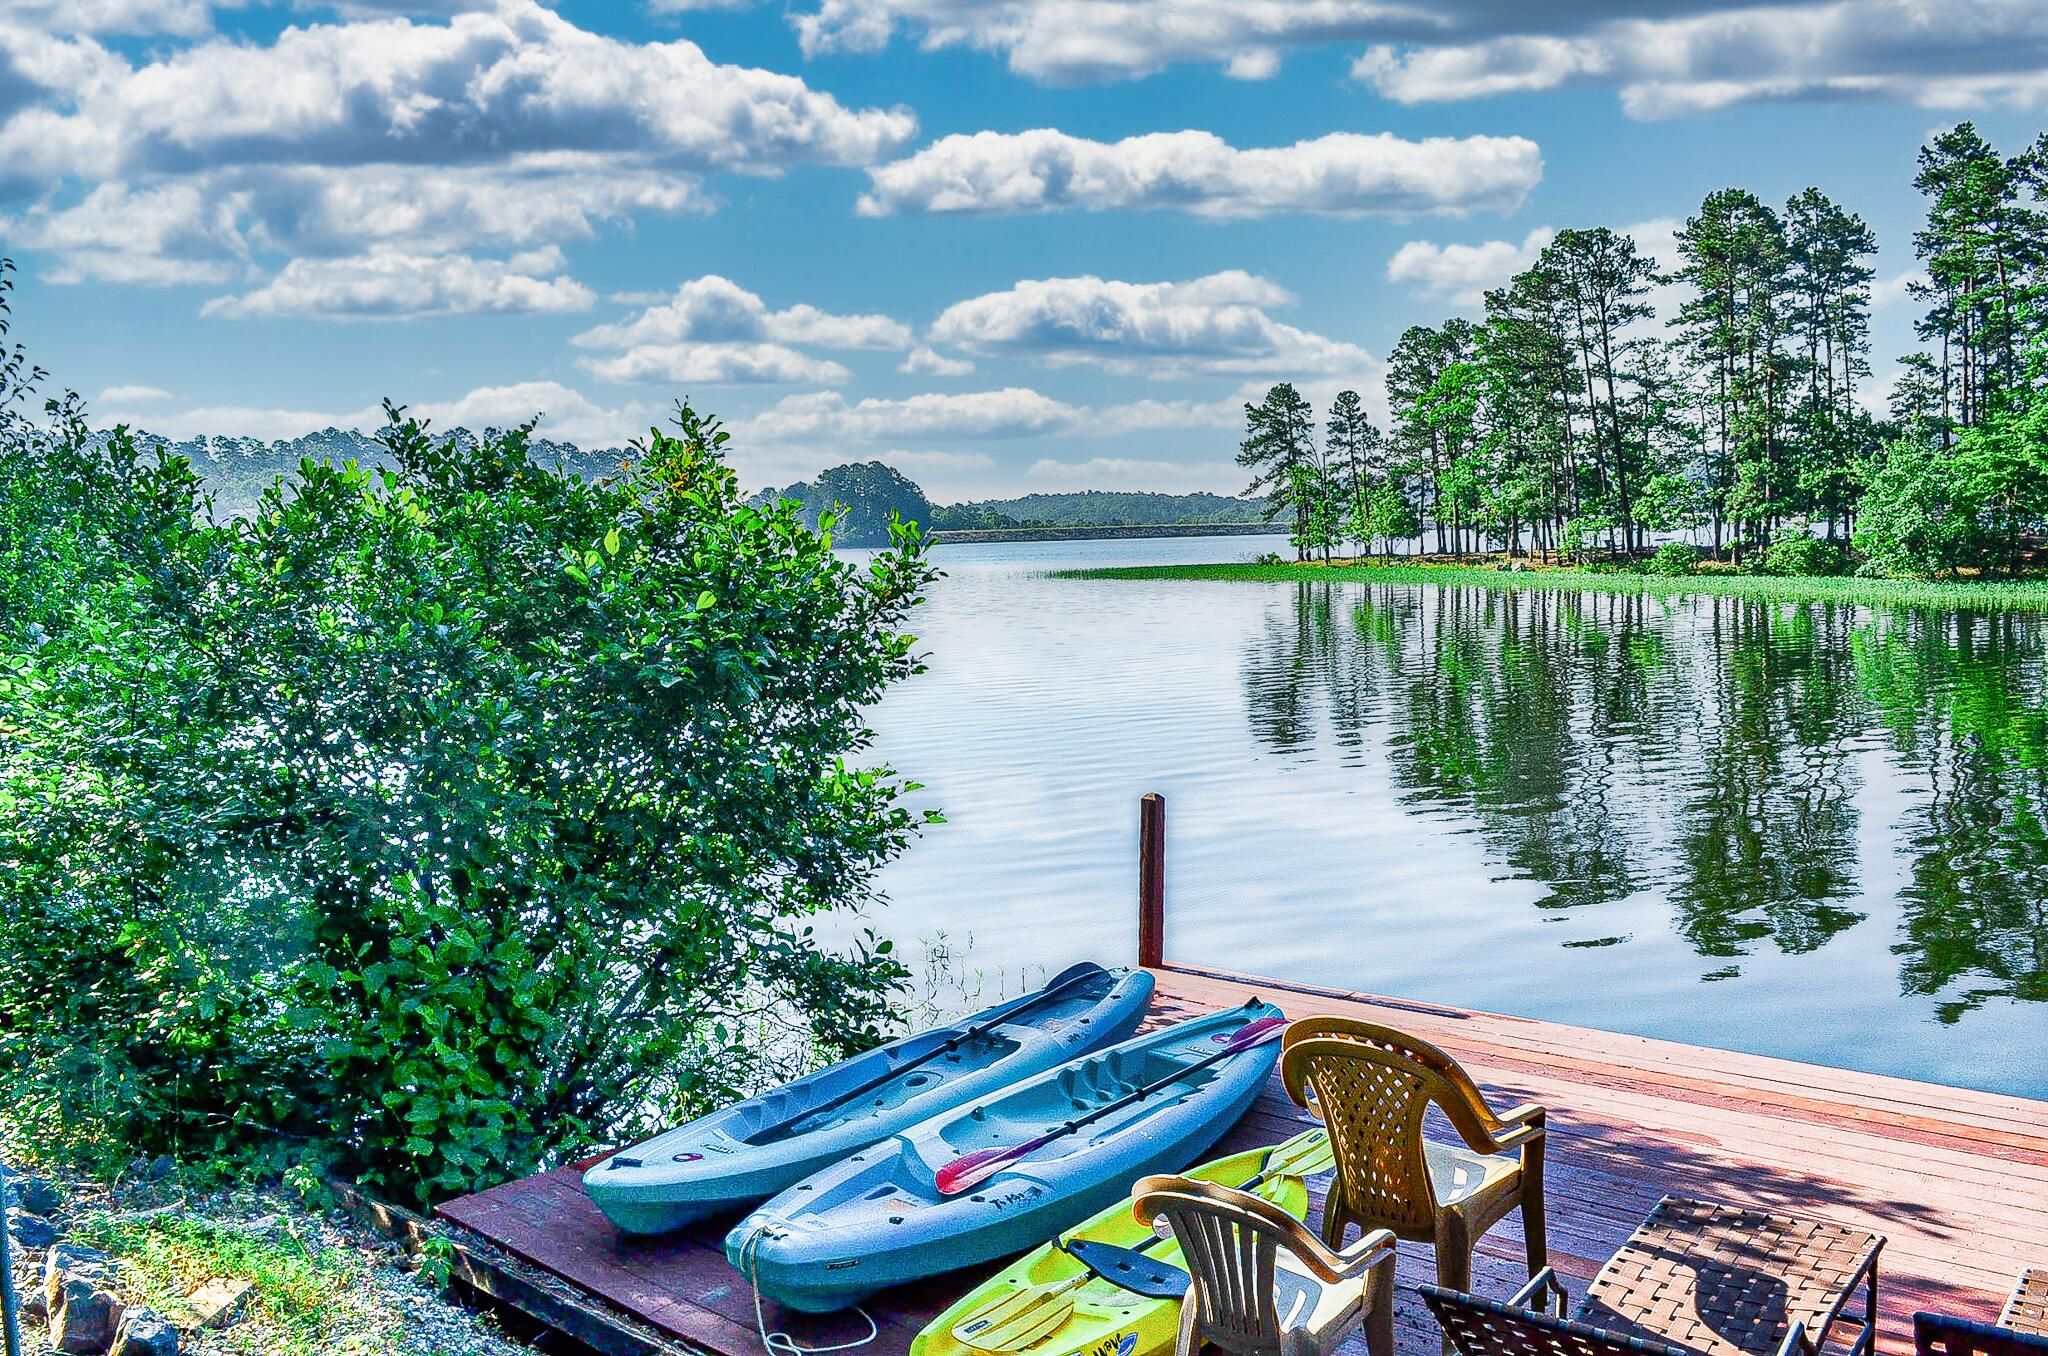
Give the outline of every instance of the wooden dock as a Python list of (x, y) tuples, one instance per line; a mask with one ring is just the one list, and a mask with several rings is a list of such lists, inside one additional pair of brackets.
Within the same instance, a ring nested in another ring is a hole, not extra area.
[[(1584, 1282), (1665, 1193), (1838, 1220), (1883, 1233), (1881, 1349), (1894, 1356), (1911, 1350), (1911, 1313), (1929, 1307), (1990, 1321), (2022, 1264), (2048, 1264), (2048, 1103), (1159, 962), (1154, 1022), (1266, 997), (1293, 1015), (1350, 1014), (1414, 1031), (1459, 1057), (1499, 1106), (1530, 1099), (1551, 1109), (1547, 1172), (1551, 1261), (1574, 1283)], [(516, 1294), (541, 1287), (549, 1327), (583, 1330), (584, 1343), (624, 1354), (686, 1349), (710, 1356), (760, 1356), (751, 1292), (718, 1251), (723, 1223), (668, 1239), (636, 1242), (618, 1236), (581, 1194), (575, 1169), (562, 1169), (463, 1198), (440, 1209), (475, 1255), (503, 1261)], [(882, 1330), (864, 1356), (902, 1356), (924, 1323), (981, 1276), (955, 1275), (882, 1295), (869, 1309)], [(1403, 1245), (1397, 1314), (1401, 1356), (1438, 1356), (1439, 1335), (1411, 1286), (1432, 1277), (1429, 1251)], [(1218, 1151), (1276, 1142), (1306, 1124), (1275, 1080)], [(1484, 1240), (1474, 1279), (1479, 1292), (1505, 1298), (1521, 1281), (1519, 1221), (1513, 1215)], [(866, 1331), (857, 1319), (782, 1314), (770, 1303), (767, 1319), (808, 1347), (849, 1340)], [(1156, 948), (1161, 927), (1150, 919), (1145, 944)]]

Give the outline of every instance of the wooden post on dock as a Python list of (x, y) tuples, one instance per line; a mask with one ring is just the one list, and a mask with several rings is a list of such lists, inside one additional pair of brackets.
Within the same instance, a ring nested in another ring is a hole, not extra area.
[(1140, 831), (1138, 961), (1142, 967), (1159, 967), (1163, 962), (1164, 903), (1165, 899), (1165, 804), (1163, 795), (1149, 792), (1141, 798)]

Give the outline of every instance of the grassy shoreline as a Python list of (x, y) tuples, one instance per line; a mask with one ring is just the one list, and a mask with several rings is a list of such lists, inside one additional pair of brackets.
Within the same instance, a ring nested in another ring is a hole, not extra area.
[(1892, 580), (1851, 577), (1763, 576), (1713, 573), (1673, 577), (1611, 573), (1572, 568), (1533, 568), (1513, 572), (1492, 566), (1396, 563), (1390, 564), (1218, 564), (1103, 567), (1054, 571), (1054, 578), (1250, 582), (1300, 582), (1471, 585), (1504, 590), (1570, 591), (1667, 597), (1705, 595), (1767, 600), (1971, 610), (2048, 612), (2048, 580), (2015, 582)]

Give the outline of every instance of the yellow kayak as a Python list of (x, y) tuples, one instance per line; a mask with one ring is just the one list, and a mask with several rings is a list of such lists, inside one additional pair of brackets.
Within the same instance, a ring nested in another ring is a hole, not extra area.
[[(1020, 1259), (938, 1315), (913, 1341), (909, 1356), (992, 1356), (967, 1345), (953, 1330), (975, 1315), (1033, 1288), (1050, 1297), (1058, 1294), (1061, 1310), (1070, 1299), (1073, 1307), (1063, 1322), (1026, 1344), (1001, 1348), (1025, 1356), (1165, 1356), (1174, 1349), (1180, 1318), (1178, 1300), (1139, 1296), (1095, 1275), (1076, 1287), (1073, 1283), (1088, 1270), (1059, 1244), (1065, 1241), (1086, 1240), (1144, 1251), (1147, 1258), (1182, 1267), (1179, 1243), (1169, 1238), (1156, 1241), (1152, 1232), (1135, 1220), (1129, 1200), (1123, 1200)], [(1205, 1163), (1185, 1175), (1239, 1189), (1259, 1177), (1277, 1146), (1250, 1150)], [(1274, 1174), (1252, 1187), (1255, 1193), (1299, 1218), (1305, 1218), (1310, 1196), (1303, 1176)], [(1326, 1172), (1330, 1165), (1325, 1131), (1317, 1129), (1286, 1143), (1286, 1162)]]

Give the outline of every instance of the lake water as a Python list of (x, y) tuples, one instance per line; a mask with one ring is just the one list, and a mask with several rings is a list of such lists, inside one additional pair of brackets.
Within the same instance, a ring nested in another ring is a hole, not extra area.
[(1168, 797), (1168, 954), (1175, 960), (1993, 1089), (2048, 1096), (2048, 628), (2035, 617), (1696, 598), (1662, 599), (1430, 586), (1073, 581), (1046, 572), (1091, 564), (1247, 559), (1285, 544), (1264, 537), (940, 547), (943, 569), (917, 626), (931, 665), (875, 712), (881, 752), (949, 816), (885, 872), (876, 925), (909, 947), (943, 933), (965, 967), (1015, 976), (1089, 957), (1119, 963), (1135, 955), (1136, 800), (1150, 789)]

